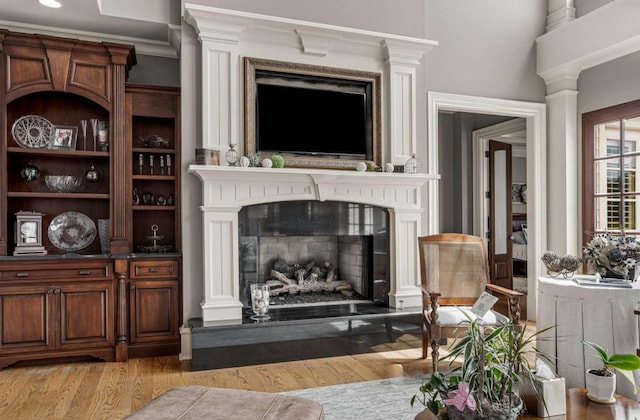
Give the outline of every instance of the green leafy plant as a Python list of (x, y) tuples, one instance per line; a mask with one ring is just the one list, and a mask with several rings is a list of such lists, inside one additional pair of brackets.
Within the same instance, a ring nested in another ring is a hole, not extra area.
[(464, 409), (482, 413), (484, 407), (502, 407), (509, 409), (521, 403), (516, 393), (517, 384), (523, 380), (527, 380), (536, 394), (541, 396), (539, 381), (535, 381), (535, 372), (530, 368), (528, 358), (535, 355), (549, 361), (547, 356), (536, 349), (533, 344), (537, 337), (551, 328), (547, 328), (533, 333), (527, 333), (526, 329), (507, 323), (494, 327), (483, 327), (478, 318), (473, 318), (463, 311), (467, 319), (461, 327), (466, 329), (465, 334), (456, 340), (452, 346), (448, 355), (444, 356), (441, 360), (449, 360), (450, 368), (457, 357), (462, 357), (462, 365), (453, 370), (446, 376), (438, 372), (434, 373), (428, 382), (423, 384), (411, 401), (412, 405), (417, 401), (421, 403), (434, 414), (447, 406), (453, 392), (459, 391), (460, 385), (465, 384), (465, 388), (474, 400), (475, 404), (466, 404)]
[(640, 357), (633, 353), (625, 354), (609, 354), (607, 350), (601, 346), (595, 343), (587, 341), (583, 341), (583, 344), (591, 348), (603, 363), (603, 367), (597, 370), (591, 370), (595, 375), (604, 376), (612, 376), (613, 373), (611, 369), (615, 369), (632, 383), (634, 387), (634, 392), (637, 392), (637, 390), (633, 376), (631, 372), (640, 368)]

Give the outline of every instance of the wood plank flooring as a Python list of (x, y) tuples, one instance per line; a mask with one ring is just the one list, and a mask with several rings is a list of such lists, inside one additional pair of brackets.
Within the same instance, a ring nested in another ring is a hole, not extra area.
[(383, 345), (374, 353), (262, 365), (191, 372), (187, 362), (180, 362), (176, 356), (168, 357), (133, 359), (122, 363), (80, 362), (25, 366), (14, 366), (0, 370), (0, 419), (66, 419), (118, 419), (140, 407), (145, 403), (176, 385), (199, 385), (270, 392), (277, 392), (339, 384), (381, 379), (429, 372), (431, 363), (421, 359), (420, 342), (414, 336), (405, 335), (397, 339), (409, 342), (414, 348), (406, 350), (391, 350)]

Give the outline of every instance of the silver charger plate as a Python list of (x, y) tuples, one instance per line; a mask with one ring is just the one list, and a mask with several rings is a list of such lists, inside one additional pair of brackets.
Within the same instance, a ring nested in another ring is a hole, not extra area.
[(73, 252), (81, 250), (89, 246), (95, 240), (97, 233), (96, 226), (92, 219), (80, 212), (69, 211), (60, 214), (54, 217), (48, 227), (48, 236), (52, 244), (57, 248), (67, 252)]
[(19, 146), (26, 148), (47, 148), (53, 131), (53, 124), (46, 119), (36, 115), (26, 115), (15, 121), (12, 127), (12, 136)]

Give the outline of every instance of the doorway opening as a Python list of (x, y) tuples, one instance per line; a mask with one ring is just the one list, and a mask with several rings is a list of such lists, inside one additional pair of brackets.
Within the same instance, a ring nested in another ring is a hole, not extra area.
[[(429, 173), (439, 173), (440, 135), (443, 128), (439, 126), (439, 113), (444, 112), (452, 113), (465, 112), (524, 119), (525, 124), (527, 156), (526, 169), (527, 195), (526, 211), (528, 219), (528, 237), (527, 258), (529, 262), (527, 269), (527, 294), (528, 320), (535, 320), (536, 307), (535, 280), (542, 272), (541, 258), (546, 242), (546, 110), (545, 104), (432, 92), (428, 93), (428, 158), (427, 165)], [(442, 228), (440, 215), (445, 209), (439, 208), (430, 214), (428, 232), (440, 232)], [(440, 202), (441, 189), (447, 188), (442, 182), (437, 185), (427, 185), (429, 202)], [(472, 203), (476, 200), (471, 199), (466, 203), (461, 200), (453, 204), (458, 208), (453, 211), (471, 211), (474, 218), (478, 216), (478, 210)], [(468, 163), (462, 166), (473, 172), (476, 164), (470, 154), (459, 156)], [(457, 187), (470, 189), (474, 186), (460, 183)], [(472, 226), (465, 226), (468, 232), (473, 232)], [(472, 183), (479, 182), (476, 176)], [(453, 209), (446, 209), (449, 213)]]

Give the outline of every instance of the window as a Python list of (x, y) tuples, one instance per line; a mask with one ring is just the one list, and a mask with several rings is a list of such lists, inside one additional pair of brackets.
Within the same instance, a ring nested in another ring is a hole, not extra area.
[(604, 109), (583, 114), (583, 226), (585, 243), (591, 239), (594, 234), (608, 232), (616, 234), (629, 234), (634, 235), (640, 233), (640, 192), (636, 184), (636, 173), (640, 163), (640, 100)]

